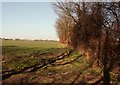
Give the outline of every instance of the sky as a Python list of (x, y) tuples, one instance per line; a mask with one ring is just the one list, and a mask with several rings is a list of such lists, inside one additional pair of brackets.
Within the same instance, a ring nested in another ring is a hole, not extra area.
[[(55, 2), (57, 0), (1, 0), (0, 5), (0, 37), (9, 38), (15, 38), (32, 39), (45, 39), (56, 40), (58, 39), (56, 31), (54, 26), (55, 24), (56, 18), (57, 20), (57, 15), (56, 15), (52, 6), (51, 2)], [(90, 1), (92, 0), (88, 0), (86, 1)], [(109, 0), (105, 0), (103, 1), (107, 1)], [(116, 1), (114, 0), (113, 0), (111, 1)], [(100, 1), (102, 0), (98, 0)]]
[(2, 2), (2, 37), (7, 38), (13, 38), (30, 39), (45, 39), (56, 40), (58, 39), (56, 31), (54, 26), (55, 24), (56, 18), (57, 20), (57, 15), (55, 13), (53, 8), (52, 7), (52, 3), (50, 2)]

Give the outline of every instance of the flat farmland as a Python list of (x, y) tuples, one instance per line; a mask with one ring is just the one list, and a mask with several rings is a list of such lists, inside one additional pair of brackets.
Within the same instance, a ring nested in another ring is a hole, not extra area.
[(10, 85), (8, 84), (16, 85), (14, 84), (24, 85), (28, 84), (37, 85), (44, 83), (52, 84), (61, 83), (66, 83), (70, 84), (79, 83), (82, 85), (88, 84), (95, 83), (101, 79), (101, 70), (103, 69), (97, 68), (92, 68), (91, 66), (91, 62), (88, 62), (85, 56), (74, 50), (69, 48), (66, 46), (56, 41), (31, 41), (13, 40), (3, 40), (2, 43), (1, 47), (2, 49), (2, 81), (3, 85)]
[(34, 47), (45, 48), (58, 48), (58, 47), (60, 43), (56, 41), (38, 41), (24, 40), (3, 40), (2, 42), (2, 46), (12, 46), (25, 47), (33, 47), (36, 48)]
[(11, 54), (16, 55), (22, 55), (27, 54), (34, 53), (47, 50), (47, 49), (51, 49), (60, 48), (62, 46), (59, 42), (55, 41), (30, 41), (16, 40), (3, 40), (2, 43), (2, 54), (4, 55), (8, 55), (6, 54), (11, 55)]

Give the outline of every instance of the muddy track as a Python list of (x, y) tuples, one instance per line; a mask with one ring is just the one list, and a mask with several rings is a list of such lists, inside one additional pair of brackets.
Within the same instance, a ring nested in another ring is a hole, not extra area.
[(74, 59), (68, 62), (66, 62), (62, 64), (55, 64), (57, 63), (51, 64), (55, 66), (63, 65), (70, 64), (74, 62), (79, 58), (83, 56), (81, 55), (78, 56)]
[(69, 51), (66, 52), (66, 51), (62, 53), (54, 58), (51, 58), (46, 61), (42, 63), (36, 64), (28, 67), (24, 67), (24, 68), (20, 70), (16, 70), (4, 71), (2, 76), (2, 80), (4, 80), (12, 76), (13, 75), (22, 73), (27, 72), (34, 72), (43, 67), (49, 64), (53, 64), (54, 63), (58, 60), (60, 60), (66, 57), (69, 57), (73, 52), (73, 50), (69, 50)]

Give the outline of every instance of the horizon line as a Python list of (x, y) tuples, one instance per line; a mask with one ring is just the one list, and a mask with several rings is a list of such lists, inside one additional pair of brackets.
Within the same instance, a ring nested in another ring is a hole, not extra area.
[(59, 39), (36, 39), (38, 38), (34, 39), (22, 38), (10, 38), (0, 37), (0, 39), (7, 39), (11, 40), (9, 39), (15, 40), (19, 39), (20, 40), (52, 40), (59, 41)]

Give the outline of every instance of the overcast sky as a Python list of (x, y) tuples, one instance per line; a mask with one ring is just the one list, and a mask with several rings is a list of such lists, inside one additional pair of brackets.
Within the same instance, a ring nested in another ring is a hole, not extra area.
[(49, 39), (56, 40), (57, 38), (57, 36), (56, 31), (54, 26), (57, 16), (54, 11), (52, 7), (52, 3), (50, 2), (2, 2), (2, 29), (3, 27), (2, 32), (2, 37), (9, 38), (18, 38), (35, 39)]

